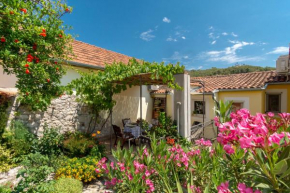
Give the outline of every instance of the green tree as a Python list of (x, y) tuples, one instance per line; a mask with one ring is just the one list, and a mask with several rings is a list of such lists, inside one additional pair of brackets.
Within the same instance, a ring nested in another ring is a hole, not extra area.
[(71, 44), (68, 43), (73, 39), (70, 35), (65, 34), (65, 30), (69, 30), (69, 26), (64, 26), (61, 17), (65, 14), (69, 13), (73, 10), (66, 5), (65, 1), (61, 0), (2, 0), (0, 3), (0, 63), (7, 74), (15, 74), (18, 79), (16, 85), (19, 92), (19, 99), (23, 104), (27, 104), (34, 110), (45, 110), (52, 99), (60, 95), (64, 92), (64, 88), (60, 84), (61, 77), (66, 73), (62, 63), (68, 59), (68, 56), (71, 52)]

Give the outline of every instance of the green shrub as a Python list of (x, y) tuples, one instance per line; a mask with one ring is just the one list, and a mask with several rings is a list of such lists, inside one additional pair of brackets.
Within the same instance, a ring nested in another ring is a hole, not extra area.
[(10, 185), (0, 185), (0, 193), (11, 193), (12, 191), (11, 187), (8, 186)]
[(82, 190), (83, 186), (81, 181), (75, 179), (69, 178), (61, 178), (57, 180), (54, 186), (54, 192), (52, 193), (82, 193)]
[(93, 148), (92, 147), (89, 155), (95, 157), (99, 158), (100, 159), (105, 156), (105, 146), (100, 144), (97, 145), (96, 144)]
[(72, 157), (82, 157), (88, 155), (93, 147), (96, 146), (96, 140), (91, 137), (91, 136), (78, 132), (70, 134), (66, 140), (64, 140), (64, 148), (67, 154)]
[(75, 158), (67, 160), (67, 162), (63, 163), (63, 167), (60, 167), (56, 172), (55, 177), (56, 179), (63, 178), (74, 178), (81, 181), (85, 182), (89, 182), (95, 179), (98, 177), (95, 171), (96, 165), (97, 164), (99, 159), (92, 157), (86, 157), (82, 158)]
[(5, 172), (7, 171), (11, 168), (15, 166), (15, 164), (13, 162), (12, 157), (13, 159), (13, 154), (10, 149), (8, 149), (4, 146), (0, 144), (0, 174), (1, 172)]
[(2, 140), (2, 134), (4, 133), (8, 119), (8, 117), (6, 111), (9, 105), (9, 96), (3, 93), (1, 93), (0, 98), (0, 143)]
[(34, 190), (40, 190), (35, 192), (49, 192), (51, 189), (51, 184), (48, 183), (54, 183), (52, 182), (47, 182), (47, 179), (48, 175), (56, 171), (57, 168), (64, 162), (65, 158), (61, 156), (57, 157), (53, 155), (49, 156), (47, 155), (43, 155), (38, 152), (36, 153), (27, 155), (21, 163), (23, 167), (18, 173), (17, 177), (22, 177), (22, 178), (16, 188), (15, 187), (16, 192), (21, 192), (27, 188), (28, 192)]
[(31, 134), (29, 130), (22, 122), (18, 121), (13, 121), (11, 124), (10, 129), (6, 130), (4, 134), (3, 133), (3, 138), (4, 138), (7, 144), (7, 147), (12, 149), (11, 150), (14, 152), (14, 156), (16, 157), (15, 162), (21, 161), (23, 155), (29, 154), (32, 148), (32, 145), (36, 139), (35, 135)]
[(35, 142), (33, 146), (33, 152), (38, 152), (45, 155), (59, 155), (62, 153), (62, 149), (61, 148), (63, 143), (64, 137), (61, 133), (60, 135), (59, 129), (52, 128), (48, 128), (46, 125), (44, 128), (43, 136), (36, 141)]

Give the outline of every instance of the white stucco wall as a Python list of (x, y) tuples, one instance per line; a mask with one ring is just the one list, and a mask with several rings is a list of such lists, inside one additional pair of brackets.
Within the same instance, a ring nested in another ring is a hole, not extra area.
[(0, 88), (15, 88), (15, 86), (17, 79), (15, 75), (6, 75), (8, 74), (4, 73), (3, 68), (0, 64)]
[[(66, 74), (62, 77), (61, 81), (61, 85), (65, 85), (64, 86), (68, 84), (73, 80), (81, 77), (81, 76), (78, 71), (84, 72), (88, 72), (93, 71), (90, 69), (79, 67), (71, 66), (67, 66), (65, 67), (67, 71), (66, 70)], [(97, 70), (93, 70), (95, 72), (97, 72)]]
[[(85, 68), (77, 67), (65, 66), (66, 70), (67, 70), (66, 74), (62, 77), (61, 81), (61, 85), (66, 85), (72, 81), (73, 80), (81, 77), (81, 76), (78, 72), (78, 71), (89, 72), (90, 70)], [(4, 67), (0, 66), (0, 88), (15, 88), (15, 86), (17, 79), (15, 75), (6, 75), (8, 74), (4, 73), (3, 68)]]
[[(130, 118), (132, 122), (136, 122), (139, 117), (140, 119), (140, 88), (139, 86), (136, 86), (129, 88), (125, 91), (121, 92), (120, 94), (114, 95), (113, 99), (117, 102), (113, 109), (113, 124), (120, 126), (121, 128), (123, 127), (122, 123), (122, 119), (126, 118)], [(151, 122), (152, 118), (153, 99), (151, 97), (149, 92), (147, 88), (147, 86), (142, 86), (142, 118), (148, 120), (146, 121)]]

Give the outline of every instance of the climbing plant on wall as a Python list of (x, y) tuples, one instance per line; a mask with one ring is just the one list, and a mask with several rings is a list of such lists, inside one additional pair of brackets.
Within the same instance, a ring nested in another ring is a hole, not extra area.
[(34, 110), (45, 110), (52, 99), (59, 96), (63, 93), (64, 89), (60, 84), (61, 77), (65, 74), (65, 70), (61, 64), (66, 60), (71, 52), (71, 47), (69, 42), (73, 39), (64, 32), (70, 28), (68, 26), (64, 26), (61, 17), (65, 14), (69, 13), (73, 10), (62, 0), (1, 0), (0, 5), (0, 65), (2, 65), (6, 74), (15, 74), (18, 79), (16, 86), (19, 92), (19, 99), (23, 104), (27, 104)]
[[(134, 85), (139, 84), (139, 79), (129, 81), (129, 77), (144, 73), (150, 73), (151, 80), (162, 79), (163, 83), (168, 85), (169, 87), (174, 88), (181, 89), (181, 87), (177, 84), (175, 82), (174, 74), (180, 73), (184, 73), (184, 66), (168, 64), (160, 63), (153, 62), (153, 63), (142, 61), (138, 61), (135, 59), (131, 59), (128, 64), (120, 63), (114, 63), (106, 66), (104, 71), (95, 72), (87, 73), (82, 73), (82, 77), (78, 79), (72, 81), (69, 86), (72, 91), (73, 87), (75, 89), (80, 101), (92, 108), (92, 112), (95, 116), (95, 122), (96, 122), (100, 112), (105, 111), (112, 109), (116, 102), (112, 98), (113, 95), (121, 92)], [(143, 84), (147, 84), (147, 83), (143, 81)]]

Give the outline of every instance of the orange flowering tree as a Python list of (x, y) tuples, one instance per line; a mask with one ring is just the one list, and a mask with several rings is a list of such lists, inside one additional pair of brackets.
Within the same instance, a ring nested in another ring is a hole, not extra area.
[(71, 44), (69, 43), (73, 38), (69, 35), (65, 34), (65, 30), (70, 28), (63, 25), (62, 16), (71, 12), (72, 8), (68, 7), (66, 3), (62, 0), (2, 0), (0, 3), (0, 64), (3, 68), (5, 73), (10, 74), (15, 74), (17, 78), (16, 86), (19, 92), (19, 99), (22, 104), (27, 104), (34, 110), (45, 110), (52, 99), (61, 95), (64, 91), (64, 87), (60, 86), (60, 79), (65, 74), (65, 70), (62, 65), (67, 59), (71, 52)]

